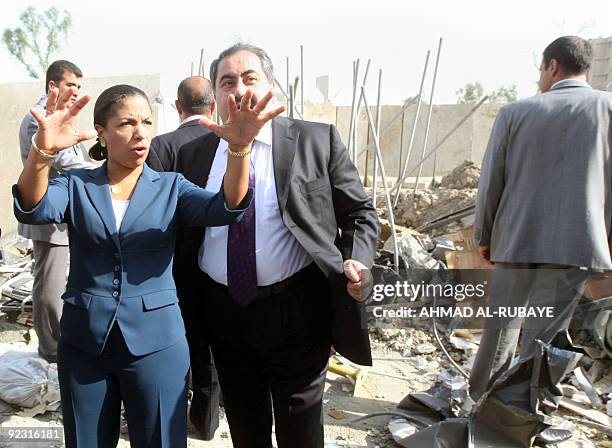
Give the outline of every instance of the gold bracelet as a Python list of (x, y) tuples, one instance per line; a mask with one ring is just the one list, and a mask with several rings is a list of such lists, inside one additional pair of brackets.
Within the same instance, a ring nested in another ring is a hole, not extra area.
[(252, 150), (253, 149), (249, 149), (248, 151), (243, 152), (239, 152), (231, 150), (228, 145), (228, 151), (229, 155), (230, 155), (237, 158), (244, 158), (250, 154)]
[(31, 140), (32, 148), (40, 155), (44, 158), (47, 159), (52, 159), (56, 157), (58, 153), (50, 154), (49, 154), (43, 151), (36, 145), (35, 140), (36, 134), (37, 133), (33, 134)]

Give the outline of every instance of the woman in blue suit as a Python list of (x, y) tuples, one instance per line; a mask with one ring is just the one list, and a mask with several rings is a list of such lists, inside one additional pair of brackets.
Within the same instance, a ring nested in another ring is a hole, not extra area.
[[(186, 446), (186, 404), (189, 355), (171, 269), (177, 224), (200, 226), (226, 225), (237, 220), (252, 198), (248, 187), (251, 143), (264, 123), (283, 112), (283, 107), (264, 114), (272, 93), (258, 103), (251, 104), (252, 94), (246, 93), (238, 106), (232, 96), (227, 102), (233, 116), (221, 127), (205, 119), (201, 122), (229, 142), (228, 161), (222, 191), (214, 195), (190, 183), (179, 173), (155, 173), (145, 165), (152, 131), (151, 107), (144, 92), (132, 86), (118, 85), (105, 90), (97, 100), (94, 109), (95, 132), (76, 133), (73, 126), (76, 116), (91, 98), (84, 97), (72, 103), (70, 98), (78, 92), (69, 89), (58, 101), (58, 89), (50, 91), (45, 117), (32, 110), (40, 128), (32, 140), (32, 148), (17, 184), (13, 189), (15, 214), (19, 221), (31, 224), (67, 222), (69, 227), (71, 263), (63, 312), (58, 350), (58, 364), (66, 446), (90, 448), (116, 447), (119, 435), (121, 401), (125, 408), (131, 445), (140, 448)], [(49, 182), (47, 176), (57, 152), (98, 134), (98, 141), (91, 149), (92, 154), (108, 160), (97, 169), (75, 169)]]

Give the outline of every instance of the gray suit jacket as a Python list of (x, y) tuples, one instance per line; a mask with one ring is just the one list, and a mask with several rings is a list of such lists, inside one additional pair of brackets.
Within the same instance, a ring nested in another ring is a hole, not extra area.
[(497, 116), (483, 161), (477, 201), (475, 228), (475, 240), (478, 245), (491, 245), (491, 261), (510, 262), (553, 263), (597, 269), (612, 269), (611, 253), (612, 239), (612, 163), (610, 156), (612, 141), (612, 94), (591, 89), (586, 83), (575, 80), (565, 80), (546, 93), (513, 103), (502, 108)]
[[(62, 151), (54, 158), (50, 175), (50, 180), (71, 169), (78, 168), (94, 168), (98, 166), (93, 164), (82, 143)], [(58, 245), (68, 245), (68, 237), (66, 224), (29, 225), (20, 223), (18, 227), (18, 234), (26, 238), (34, 240), (47, 242)], [(32, 137), (36, 132), (38, 128), (38, 123), (32, 114), (28, 112), (21, 122), (19, 133), (20, 155), (24, 165), (30, 151)], [(44, 115), (47, 95), (43, 95), (34, 107), (39, 112)]]

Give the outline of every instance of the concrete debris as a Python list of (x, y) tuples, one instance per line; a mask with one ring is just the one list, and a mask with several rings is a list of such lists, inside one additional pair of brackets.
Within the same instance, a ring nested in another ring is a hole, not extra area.
[[(406, 264), (409, 269), (438, 269), (441, 265), (439, 261), (432, 257), (432, 255), (425, 249), (423, 245), (417, 237), (409, 233), (404, 233), (400, 235), (399, 234), (397, 243), (398, 245), (399, 255), (404, 259)], [(383, 248), (389, 251), (393, 251), (393, 242), (391, 237), (385, 243)]]
[(401, 444), (403, 440), (417, 432), (418, 428), (415, 424), (411, 423), (405, 419), (401, 418), (392, 418), (389, 422), (388, 429), (391, 434), (393, 438), (396, 442)]
[[(390, 224), (388, 220), (383, 218), (379, 218), (380, 230), (380, 243), (379, 247), (382, 247), (383, 243), (388, 240), (391, 235), (391, 229)], [(401, 234), (406, 233), (410, 233), (414, 235), (422, 235), (414, 229), (412, 229), (402, 226), (395, 224), (396, 233)]]
[(478, 188), (478, 184), (480, 175), (480, 166), (474, 161), (467, 160), (455, 168), (440, 181), (440, 188), (461, 190), (462, 189), (471, 189)]
[(387, 328), (377, 327), (375, 330), (377, 331), (383, 341), (389, 341), (394, 340), (399, 338), (406, 339), (408, 330), (407, 329)]
[(564, 397), (571, 398), (575, 395), (579, 393), (577, 388), (575, 386), (568, 384), (562, 384), (560, 387), (562, 393)]
[[(407, 227), (418, 228), (424, 224), (455, 211), (474, 205), (477, 192), (476, 188), (470, 188), (462, 190), (448, 189), (441, 188), (434, 190), (427, 190), (417, 191), (415, 196), (411, 190), (402, 191), (395, 212), (395, 223)], [(436, 234), (442, 234), (447, 233), (449, 226), (436, 230)]]
[(8, 243), (0, 248), (0, 311), (21, 313), (24, 317), (31, 314), (32, 310), (32, 297), (33, 277), (31, 272), (33, 263), (31, 246), (31, 242), (20, 237)]
[(450, 342), (454, 348), (467, 352), (474, 352), (478, 349), (480, 341), (480, 335), (472, 333), (471, 331), (466, 329), (467, 330), (456, 330), (452, 332), (449, 337)]
[(452, 391), (457, 390), (465, 389), (467, 386), (467, 382), (466, 378), (460, 375), (453, 375), (450, 371), (446, 370), (438, 376), (438, 380), (442, 382), (442, 384)]
[(419, 371), (434, 371), (440, 368), (440, 363), (437, 361), (428, 361), (424, 358), (420, 356), (418, 356), (414, 358), (414, 360)]
[(20, 237), (17, 238), (3, 245), (0, 249), (0, 272), (4, 272), (5, 269), (13, 265), (18, 264), (25, 259), (31, 258), (32, 250), (32, 241)]
[(430, 354), (436, 351), (437, 347), (434, 345), (428, 342), (424, 342), (416, 346), (416, 352), (420, 354)]

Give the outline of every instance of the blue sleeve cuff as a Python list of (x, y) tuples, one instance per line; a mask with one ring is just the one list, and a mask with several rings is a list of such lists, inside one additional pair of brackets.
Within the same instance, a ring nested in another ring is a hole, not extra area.
[[(227, 204), (224, 196), (224, 206), (226, 211), (233, 213), (242, 213), (247, 210), (251, 203), (253, 198), (254, 193), (254, 189), (251, 187), (249, 187), (247, 193), (244, 198), (242, 202), (238, 206), (238, 208), (234, 209), (228, 208)], [(221, 192), (223, 195), (223, 184), (221, 187)]]
[(12, 187), (12, 193), (14, 200), (14, 208), (15, 214), (18, 220), (20, 215), (26, 216), (31, 215), (35, 215), (41, 208), (47, 193), (43, 197), (32, 209), (28, 210), (24, 210), (20, 202), (19, 192), (16, 183)]

